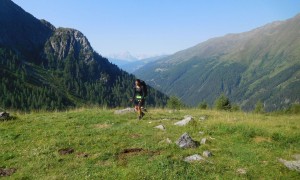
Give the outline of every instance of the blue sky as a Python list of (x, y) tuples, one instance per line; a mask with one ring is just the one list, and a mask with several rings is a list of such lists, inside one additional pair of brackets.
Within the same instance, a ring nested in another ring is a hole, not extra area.
[(294, 16), (300, 12), (300, 0), (84, 0), (12, 0), (17, 4), (37, 18), (47, 20), (57, 27), (68, 27), (77, 29), (84, 33), (87, 37), (95, 50), (102, 55), (106, 56), (110, 54), (119, 53), (128, 51), (135, 55), (142, 54), (152, 55), (163, 54), (170, 54), (193, 46), (211, 38), (222, 36), (229, 33), (238, 33), (247, 31), (277, 20), (285, 20)]

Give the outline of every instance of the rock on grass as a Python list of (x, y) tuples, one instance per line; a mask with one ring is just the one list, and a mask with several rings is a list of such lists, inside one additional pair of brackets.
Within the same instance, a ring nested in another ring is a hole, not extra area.
[(185, 162), (192, 162), (205, 160), (203, 157), (197, 154), (189, 156), (184, 159)]
[(189, 115), (186, 115), (183, 120), (179, 121), (173, 124), (179, 126), (184, 126), (188, 124), (189, 122), (193, 120), (193, 117)]
[(117, 110), (113, 113), (116, 114), (124, 114), (131, 113), (135, 112), (135, 109), (133, 108), (124, 108), (126, 109)]
[(161, 125), (159, 125), (157, 126), (154, 127), (161, 130), (165, 130), (166, 129), (165, 126)]
[(177, 140), (176, 144), (181, 148), (195, 148), (199, 146), (199, 142), (193, 140), (188, 134), (189, 133), (185, 133)]
[(203, 152), (203, 156), (206, 157), (211, 157), (212, 155), (212, 153), (211, 152), (206, 150), (206, 151)]
[(291, 170), (295, 170), (299, 172), (300, 172), (300, 160), (294, 161), (288, 161), (280, 158), (279, 161), (280, 162), (284, 164), (287, 168)]

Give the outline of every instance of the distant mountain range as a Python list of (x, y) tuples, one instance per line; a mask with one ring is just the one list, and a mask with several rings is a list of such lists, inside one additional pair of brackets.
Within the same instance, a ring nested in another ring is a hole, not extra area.
[(134, 54), (134, 55), (127, 51), (126, 52), (116, 53), (106, 55), (106, 56), (109, 60), (112, 59), (119, 59), (119, 60), (131, 62), (141, 60), (150, 58), (157, 57), (165, 55), (166, 54), (160, 53), (162, 54)]
[(286, 107), (292, 104), (300, 102), (300, 14), (289, 20), (274, 22), (248, 32), (236, 34), (229, 34), (222, 37), (214, 38), (199, 44), (193, 47), (176, 53), (172, 55), (148, 64), (133, 73), (139, 77), (146, 80), (148, 83), (169, 95), (175, 95), (181, 98), (181, 100), (190, 105), (197, 106), (201, 101), (206, 101), (212, 106), (215, 99), (223, 93), (234, 103), (240, 104), (244, 110), (252, 110), (258, 101), (262, 101), (264, 105), (265, 110), (270, 111)]
[(125, 71), (129, 73), (133, 73), (135, 71), (139, 69), (145, 65), (151, 62), (153, 62), (162, 58), (166, 57), (168, 55), (159, 55), (161, 56), (156, 56), (143, 59), (128, 60), (124, 59), (115, 59), (109, 58), (109, 61), (114, 64), (116, 65)]
[[(129, 99), (132, 95), (132, 87), (135, 77), (118, 68), (93, 50), (88, 40), (80, 31), (69, 28), (56, 28), (45, 20), (39, 20), (32, 16), (10, 0), (0, 0), (0, 90), (0, 109), (19, 109), (24, 110), (41, 109), (50, 110), (89, 105), (97, 105), (113, 107), (131, 105)], [(157, 106), (162, 106), (166, 104), (167, 96), (149, 87), (149, 96), (147, 101), (148, 105)]]
[(122, 52), (124, 53), (120, 53), (107, 55), (108, 60), (112, 63), (120, 67), (121, 66), (128, 63), (134, 62), (139, 60), (138, 57), (133, 56), (130, 52)]

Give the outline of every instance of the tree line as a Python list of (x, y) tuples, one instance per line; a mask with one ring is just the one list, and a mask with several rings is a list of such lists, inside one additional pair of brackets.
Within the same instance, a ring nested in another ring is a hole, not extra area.
[[(209, 107), (209, 105), (205, 100), (199, 103), (200, 104), (196, 107), (199, 109), (204, 110), (212, 108), (212, 109), (219, 110), (230, 111), (232, 112), (241, 111), (241, 110), (240, 106), (231, 102), (227, 96), (223, 93), (219, 97), (218, 96), (214, 102), (213, 107)], [(178, 110), (182, 108), (190, 108), (182, 102), (179, 98), (175, 96), (171, 96), (167, 102), (167, 107), (174, 110)], [(294, 104), (293, 104), (287, 108), (276, 111), (275, 112), (275, 113), (288, 114), (300, 114), (300, 104), (296, 103)], [(260, 100), (258, 100), (253, 109), (252, 112), (260, 114), (266, 113), (265, 107), (263, 102)]]
[[(40, 61), (35, 60), (33, 61), (28, 60), (17, 52), (11, 49), (1, 47), (0, 51), (0, 107), (3, 109), (15, 109), (28, 111), (33, 110), (60, 110), (75, 107), (91, 105), (114, 107), (123, 107), (131, 105), (129, 99), (132, 96), (135, 77), (121, 70), (116, 66), (111, 64), (104, 58), (99, 55), (95, 54), (95, 61), (88, 63), (83, 62), (82, 60), (74, 57), (72, 53), (62, 61), (52, 58), (41, 58)], [(152, 106), (161, 107), (165, 105), (168, 97), (149, 86), (149, 96), (147, 100), (147, 105)]]

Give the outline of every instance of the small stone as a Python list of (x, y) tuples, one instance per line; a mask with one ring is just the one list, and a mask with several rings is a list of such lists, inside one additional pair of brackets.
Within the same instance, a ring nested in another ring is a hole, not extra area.
[(162, 125), (157, 125), (159, 126), (155, 126), (155, 128), (163, 130), (167, 129)]
[(238, 168), (236, 172), (239, 174), (246, 174), (247, 173), (246, 169), (242, 168), (239, 168), (239, 170)]
[(193, 117), (189, 115), (186, 115), (183, 120), (177, 122), (173, 124), (179, 126), (184, 126), (189, 123), (189, 122), (193, 120)]
[(130, 107), (120, 110), (117, 110), (113, 113), (116, 114), (124, 114), (131, 113), (135, 112), (135, 109), (133, 108), (128, 108)]
[(205, 160), (203, 157), (197, 154), (194, 155), (190, 156), (189, 156), (184, 159), (185, 162), (189, 162), (200, 161)]
[(0, 121), (1, 119), (4, 120), (9, 119), (9, 113), (5, 112), (0, 112)]
[(203, 121), (207, 119), (209, 117), (206, 115), (202, 116), (201, 115), (199, 119)]
[(176, 144), (181, 148), (195, 148), (199, 146), (199, 143), (198, 142), (193, 140), (188, 134), (189, 133), (185, 133), (177, 140)]
[(204, 145), (205, 143), (206, 145), (207, 138), (202, 138), (200, 144)]
[(283, 159), (279, 159), (279, 162), (283, 163), (287, 168), (291, 170), (295, 170), (299, 172), (300, 172), (300, 160), (294, 161), (288, 161)]
[(204, 135), (204, 132), (203, 131), (199, 131), (200, 136), (201, 135)]
[(212, 155), (212, 153), (211, 152), (206, 150), (206, 151), (203, 152), (203, 156), (206, 157), (211, 157)]

